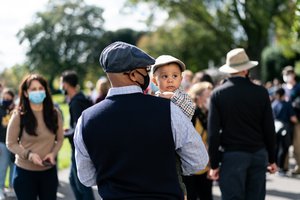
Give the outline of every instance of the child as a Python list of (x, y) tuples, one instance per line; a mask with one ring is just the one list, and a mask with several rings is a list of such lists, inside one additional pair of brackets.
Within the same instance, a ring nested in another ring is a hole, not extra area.
[[(169, 98), (173, 103), (179, 107), (188, 118), (192, 119), (195, 111), (195, 106), (192, 100), (183, 90), (179, 89), (181, 84), (182, 78), (182, 73), (186, 68), (184, 63), (178, 59), (172, 56), (168, 55), (160, 55), (156, 60), (153, 66), (152, 70), (153, 74), (152, 81), (158, 88), (160, 90), (156, 92), (156, 96), (167, 98)], [(180, 185), (185, 195), (186, 200), (186, 189), (181, 176), (181, 163), (179, 158), (177, 155), (176, 166)]]
[(182, 73), (186, 68), (184, 63), (178, 59), (172, 56), (168, 55), (162, 55), (157, 58), (155, 63), (152, 69), (153, 74), (152, 81), (158, 87), (159, 91), (156, 92), (156, 96), (168, 98), (175, 104), (180, 107), (180, 108), (191, 120), (194, 113), (195, 109), (194, 103), (190, 97), (184, 91), (180, 89), (182, 78)]

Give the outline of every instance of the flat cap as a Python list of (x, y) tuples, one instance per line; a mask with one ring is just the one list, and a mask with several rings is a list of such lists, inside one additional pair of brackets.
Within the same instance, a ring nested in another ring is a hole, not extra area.
[(156, 60), (142, 50), (135, 46), (127, 43), (118, 41), (111, 44), (106, 47), (102, 52), (99, 59), (100, 64), (105, 72), (115, 73), (119, 73), (128, 71), (133, 70), (139, 68), (145, 68), (150, 66), (154, 64)]

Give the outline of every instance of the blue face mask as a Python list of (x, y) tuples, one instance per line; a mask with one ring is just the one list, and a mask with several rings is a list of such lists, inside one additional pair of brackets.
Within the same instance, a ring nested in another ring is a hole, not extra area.
[(29, 101), (34, 104), (41, 104), (44, 100), (46, 98), (46, 94), (45, 91), (32, 91), (28, 93), (29, 95)]

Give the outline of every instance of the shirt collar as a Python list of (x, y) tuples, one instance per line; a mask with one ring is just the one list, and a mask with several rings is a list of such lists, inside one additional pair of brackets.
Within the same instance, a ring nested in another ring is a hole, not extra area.
[(107, 97), (113, 96), (116, 95), (120, 95), (136, 93), (141, 93), (143, 92), (141, 88), (139, 86), (133, 85), (132, 86), (116, 87), (110, 88), (108, 92)]

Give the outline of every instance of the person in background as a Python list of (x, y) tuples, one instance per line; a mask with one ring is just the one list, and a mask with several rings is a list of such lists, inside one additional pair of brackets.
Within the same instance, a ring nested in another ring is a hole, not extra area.
[(83, 94), (80, 90), (78, 76), (76, 72), (71, 70), (67, 70), (62, 73), (61, 78), (60, 86), (63, 92), (69, 100), (70, 125), (70, 129), (66, 132), (65, 136), (68, 138), (71, 145), (72, 150), (71, 157), (71, 166), (69, 179), (72, 190), (75, 196), (76, 200), (93, 200), (94, 198), (93, 191), (91, 187), (87, 187), (82, 184), (78, 179), (77, 172), (77, 168), (75, 160), (75, 148), (73, 140), (74, 132), (75, 126), (76, 128), (77, 121), (83, 111), (89, 107), (93, 104), (90, 99)]
[(195, 73), (193, 78), (192, 80), (192, 84), (194, 84), (200, 82), (208, 82), (212, 84), (213, 86), (214, 84), (212, 77), (210, 75), (203, 71), (200, 71)]
[[(142, 92), (148, 87), (150, 79), (149, 75), (150, 67), (156, 61), (143, 51), (135, 46), (122, 42), (115, 42), (106, 47), (100, 55), (100, 63), (112, 85), (105, 100), (84, 111), (78, 121), (74, 137), (76, 162), (78, 167), (78, 175), (81, 182), (87, 186), (97, 185), (99, 194), (104, 199), (145, 199), (149, 200), (160, 199), (184, 199), (183, 193), (180, 187), (176, 171), (175, 152), (181, 157), (183, 173), (187, 175), (204, 168), (208, 161), (208, 156), (204, 145), (199, 135), (195, 130), (189, 118), (169, 99), (156, 97)], [(154, 126), (149, 126), (149, 119)]]
[(15, 94), (14, 93), (11, 89), (5, 88), (4, 87), (2, 94), (2, 100), (0, 108), (0, 118), (1, 122), (0, 127), (0, 200), (4, 200), (5, 198), (4, 194), (5, 182), (7, 171), (9, 166), (10, 173), (9, 174), (9, 189), (7, 194), (11, 194), (10, 195), (14, 194), (14, 192), (12, 182), (12, 177), (14, 169), (14, 165), (12, 157), (14, 157), (14, 156), (7, 148), (5, 143), (6, 139), (6, 135), (7, 127), (9, 121), (13, 110), (15, 106), (14, 101)]
[(185, 92), (188, 92), (189, 89), (192, 85), (193, 73), (191, 70), (187, 70), (187, 69), (182, 72), (182, 77), (181, 86)]
[(98, 93), (98, 94), (95, 100), (95, 103), (99, 103), (100, 101), (104, 100), (107, 95), (108, 92), (110, 87), (111, 87), (109, 80), (105, 77), (101, 77), (97, 82), (96, 89), (97, 87)]
[(275, 121), (276, 134), (277, 138), (276, 143), (277, 141), (276, 154), (276, 162), (279, 168), (279, 173), (283, 175), (288, 171), (288, 166), (284, 166), (288, 155), (288, 151), (291, 144), (292, 136), (292, 130), (293, 124), (299, 123), (298, 122), (298, 121), (295, 113), (290, 103), (290, 102), (285, 101), (285, 92), (283, 88), (280, 88), (275, 91), (275, 99), (272, 103), (272, 107)]
[(6, 143), (8, 149), (16, 155), (16, 165), (13, 183), (16, 194), (18, 200), (27, 200), (32, 199), (51, 200), (56, 199), (56, 195), (58, 184), (57, 169), (55, 160), (63, 142), (63, 126), (61, 114), (54, 106), (52, 101), (47, 82), (43, 77), (37, 74), (32, 74), (25, 77), (19, 87), (19, 96), (20, 100), (16, 110), (13, 113), (8, 125)]
[(264, 87), (254, 84), (249, 78), (249, 70), (259, 64), (257, 61), (250, 61), (244, 49), (240, 48), (236, 48), (228, 52), (226, 58), (226, 64), (218, 68), (222, 72), (230, 74), (230, 78), (226, 79), (223, 84), (215, 89), (212, 94), (210, 104), (208, 120), (209, 149), (211, 169), (209, 175), (212, 180), (219, 180), (223, 200), (236, 199), (262, 200), (265, 199), (266, 189), (266, 170), (268, 169), (270, 173), (274, 173), (278, 170), (275, 161), (275, 131), (271, 105), (268, 92)]
[[(297, 83), (296, 76), (296, 74), (293, 67), (291, 66), (286, 66), (282, 71), (283, 78), (284, 82), (284, 84), (282, 84), (282, 88), (286, 91), (285, 92), (286, 101), (289, 101), (294, 109), (296, 115), (299, 122), (300, 116), (300, 83)], [(300, 127), (300, 123), (297, 123), (294, 125), (292, 137), (292, 142), (294, 149), (294, 157), (296, 161), (296, 163), (295, 167), (292, 171), (292, 174), (296, 174), (294, 175), (300, 174)]]
[[(204, 143), (207, 149), (208, 144), (207, 127), (208, 108), (211, 92), (213, 88), (212, 84), (208, 82), (200, 82), (194, 84), (190, 89), (188, 93), (192, 99), (196, 106), (195, 114), (193, 115), (192, 122), (199, 135), (201, 136)], [(197, 200), (198, 198), (201, 200), (213, 200), (212, 189), (212, 181), (208, 177), (209, 165), (207, 165), (205, 169), (198, 172), (194, 174), (187, 176), (183, 176), (183, 180), (187, 190), (187, 200)]]

